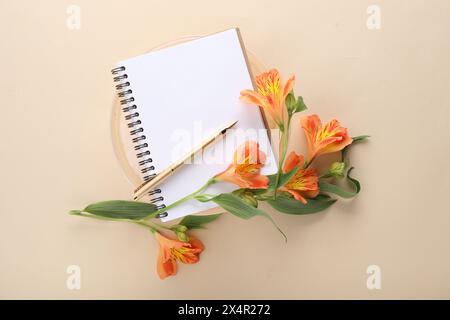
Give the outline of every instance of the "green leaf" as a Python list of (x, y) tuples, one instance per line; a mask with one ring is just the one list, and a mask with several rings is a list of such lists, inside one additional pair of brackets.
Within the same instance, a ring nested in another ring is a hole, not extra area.
[(108, 201), (100, 202), (88, 205), (83, 211), (89, 213), (93, 215), (110, 218), (119, 219), (124, 219), (139, 220), (144, 218), (148, 216), (152, 213), (157, 211), (156, 205), (148, 203), (133, 201), (117, 200)]
[(358, 193), (360, 192), (361, 188), (360, 182), (359, 181), (355, 179), (350, 176), (350, 172), (355, 168), (353, 167), (352, 167), (348, 170), (347, 175), (347, 177), (350, 182), (353, 183), (353, 184), (355, 188), (355, 192)]
[[(349, 162), (346, 157), (347, 157), (348, 149), (356, 143), (363, 141), (364, 141), (370, 137), (369, 135), (362, 135), (360, 136), (352, 137), (353, 142), (349, 145), (344, 148), (341, 152), (341, 161), (345, 162), (346, 166), (349, 166)], [(350, 172), (353, 170), (353, 166), (348, 170), (347, 175), (347, 179), (352, 183), (355, 190), (353, 196), (360, 192), (361, 188), (359, 181), (355, 179), (350, 176)], [(334, 188), (329, 186), (325, 186), (325, 190), (326, 188), (330, 188), (333, 189), (326, 192), (329, 192), (334, 193), (341, 196), (342, 197), (348, 197), (346, 198), (352, 197), (348, 192), (343, 189), (338, 187)], [(321, 190), (323, 190), (322, 187)]]
[(303, 97), (299, 96), (298, 96), (296, 104), (295, 113), (300, 112), (307, 110), (307, 107), (304, 102)]
[(307, 108), (302, 97), (300, 96), (299, 95), (296, 99), (293, 91), (291, 91), (286, 97), (285, 101), (286, 107), (290, 116), (291, 116), (296, 113), (299, 112), (305, 111)]
[(237, 196), (242, 200), (248, 204), (254, 207), (258, 207), (258, 202), (253, 193), (247, 189), (238, 189), (234, 191), (231, 193)]
[(289, 113), (290, 114), (296, 113), (295, 112), (297, 102), (294, 95), (292, 91), (286, 96), (285, 101), (286, 106)]
[(348, 170), (347, 174), (347, 178), (353, 186), (354, 191), (348, 191), (341, 187), (322, 180), (319, 181), (319, 188), (321, 192), (333, 193), (343, 198), (351, 198), (355, 196), (359, 193), (361, 189), (359, 181), (351, 177), (350, 178), (350, 173), (353, 168), (353, 167)]
[[(267, 193), (268, 189), (237, 189), (240, 190), (246, 190), (250, 192), (254, 195), (259, 196), (257, 195), (262, 195)], [(270, 180), (270, 177), (269, 178)]]
[(204, 228), (204, 225), (213, 221), (217, 219), (222, 213), (218, 213), (220, 214), (204, 215), (189, 215), (184, 217), (179, 223), (181, 225), (185, 226), (189, 229), (199, 229)]
[(337, 201), (336, 199), (333, 199), (326, 195), (318, 195), (316, 198), (307, 200), (307, 204), (304, 204), (292, 197), (290, 197), (284, 194), (279, 194), (276, 199), (271, 199), (267, 201), (273, 208), (281, 212), (289, 214), (298, 215), (310, 214), (319, 212), (325, 210)]
[(272, 223), (283, 236), (287, 242), (287, 238), (283, 231), (280, 229), (270, 215), (260, 209), (254, 207), (241, 200), (238, 196), (230, 193), (222, 193), (211, 200), (227, 211), (236, 216), (243, 219), (249, 219), (256, 216), (261, 216), (269, 219)]
[(338, 186), (324, 181), (320, 181), (319, 184), (319, 188), (321, 192), (332, 193), (337, 195), (343, 198), (350, 198), (354, 197), (357, 193), (356, 192), (348, 191)]
[(367, 139), (371, 136), (367, 135), (362, 135), (360, 136), (352, 137), (353, 143), (356, 142), (362, 141)]
[(268, 176), (269, 180), (269, 185), (268, 189), (270, 190), (274, 190), (279, 188), (283, 186), (296, 174), (299, 169), (299, 167), (298, 166), (286, 173), (282, 173), (278, 182), (278, 186), (276, 186), (276, 180), (277, 174), (273, 174)]
[(362, 135), (360, 136), (352, 137), (352, 143), (344, 148), (341, 152), (341, 159), (344, 163), (345, 162), (348, 150), (349, 150), (351, 146), (352, 146), (356, 143), (361, 142), (369, 138), (371, 136), (367, 135)]

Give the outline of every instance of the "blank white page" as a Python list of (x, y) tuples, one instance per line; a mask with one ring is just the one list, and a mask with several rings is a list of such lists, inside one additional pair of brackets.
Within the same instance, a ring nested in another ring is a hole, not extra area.
[[(125, 67), (134, 100), (141, 123), (152, 160), (147, 166), (155, 166), (154, 174), (166, 168), (187, 151), (199, 144), (207, 137), (231, 121), (238, 120), (238, 124), (226, 136), (223, 143), (217, 143), (205, 150), (203, 163), (185, 164), (159, 186), (164, 205), (168, 205), (198, 189), (210, 178), (225, 169), (232, 160), (235, 142), (241, 143), (249, 137), (258, 140), (262, 150), (267, 153), (267, 163), (262, 172), (267, 175), (276, 172), (276, 163), (272, 153), (259, 108), (245, 104), (239, 100), (240, 90), (253, 88), (251, 78), (240, 41), (237, 29), (230, 29), (225, 31), (123, 61), (117, 64)], [(196, 213), (217, 206), (212, 203), (202, 203), (192, 200), (169, 210), (165, 221)], [(238, 187), (225, 183), (221, 183), (212, 186), (206, 193), (228, 192)], [(242, 136), (242, 130), (253, 129), (248, 136)], [(257, 137), (252, 135), (253, 130), (259, 130)], [(224, 150), (222, 158), (219, 154)], [(218, 157), (225, 161), (217, 161)]]

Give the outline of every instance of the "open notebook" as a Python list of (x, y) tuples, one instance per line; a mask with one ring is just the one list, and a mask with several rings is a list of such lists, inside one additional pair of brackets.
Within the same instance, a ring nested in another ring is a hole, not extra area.
[[(139, 166), (143, 180), (149, 180), (217, 130), (233, 120), (238, 120), (237, 125), (226, 134), (225, 138), (209, 147), (189, 164), (184, 165), (149, 194), (151, 201), (161, 207), (172, 203), (201, 187), (208, 179), (225, 169), (232, 160), (235, 148), (247, 139), (258, 140), (261, 150), (267, 154), (267, 162), (262, 171), (263, 175), (276, 173), (276, 163), (273, 156), (263, 118), (258, 107), (247, 105), (239, 100), (240, 90), (253, 88), (252, 81), (238, 28), (225, 31), (119, 62), (113, 71), (114, 79), (133, 146), (133, 159)], [(165, 221), (196, 213), (217, 206), (213, 203), (202, 203), (192, 200), (169, 210), (163, 220)], [(225, 183), (219, 183), (210, 187), (206, 193), (217, 193), (230, 191), (238, 187)]]

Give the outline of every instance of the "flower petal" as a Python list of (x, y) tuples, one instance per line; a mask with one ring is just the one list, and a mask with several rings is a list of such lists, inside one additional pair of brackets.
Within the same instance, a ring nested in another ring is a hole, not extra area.
[(283, 99), (287, 98), (286, 97), (291, 91), (292, 90), (295, 83), (295, 75), (292, 75), (286, 83), (283, 90)]
[(315, 114), (307, 116), (301, 118), (301, 125), (302, 127), (305, 131), (305, 133), (313, 133), (318, 131), (322, 126), (320, 118)]
[(338, 141), (334, 142), (323, 148), (323, 149), (321, 152), (321, 154), (337, 152), (341, 150), (352, 143), (353, 141), (351, 137), (347, 134), (345, 134), (340, 141)]
[(165, 250), (160, 246), (160, 250), (158, 255), (157, 266), (157, 272), (160, 278), (160, 279), (164, 279), (177, 273), (177, 264), (175, 260), (170, 258), (167, 259)]
[(246, 164), (264, 164), (266, 160), (266, 156), (265, 153), (259, 150), (259, 145), (256, 141), (249, 140), (239, 146), (235, 152), (233, 162), (235, 165)]
[(309, 190), (302, 192), (305, 196), (305, 197), (309, 198), (313, 198), (317, 197), (320, 192), (320, 190), (318, 189), (316, 190)]
[(189, 236), (189, 242), (191, 245), (193, 249), (197, 249), (201, 251), (200, 252), (204, 250), (204, 245), (201, 241), (194, 237), (193, 236)]
[(303, 204), (307, 204), (307, 202), (305, 198), (300, 194), (300, 192), (293, 190), (288, 190), (286, 191), (293, 195), (295, 199), (303, 203)]
[(244, 90), (240, 92), (241, 96), (240, 97), (241, 100), (247, 103), (259, 106), (264, 106), (266, 103), (266, 99), (260, 94), (252, 90)]
[(295, 150), (294, 152), (293, 150), (287, 157), (284, 164), (284, 168), (283, 169), (284, 173), (291, 171), (293, 169), (298, 166), (303, 166), (304, 162), (304, 157), (301, 155), (296, 154)]
[(268, 189), (269, 179), (267, 176), (261, 175), (256, 175), (253, 177), (248, 179), (245, 187), (251, 189)]
[(259, 145), (257, 142), (249, 140), (239, 146), (235, 152), (233, 158), (233, 163), (224, 171), (215, 176), (214, 179), (235, 184), (242, 188), (267, 188), (269, 181), (268, 177), (260, 175), (260, 171), (266, 160), (266, 154), (259, 150)]

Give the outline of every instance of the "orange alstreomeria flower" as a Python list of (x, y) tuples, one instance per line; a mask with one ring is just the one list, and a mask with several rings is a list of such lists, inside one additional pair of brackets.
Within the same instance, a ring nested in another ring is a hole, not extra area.
[(177, 272), (177, 261), (187, 264), (198, 263), (200, 254), (204, 249), (204, 245), (197, 239), (190, 236), (188, 242), (184, 242), (174, 239), (168, 238), (155, 231), (155, 236), (159, 244), (159, 253), (157, 263), (157, 271), (160, 278), (164, 279), (169, 276), (175, 275)]
[(312, 115), (301, 118), (301, 124), (306, 136), (308, 147), (308, 158), (311, 162), (313, 158), (322, 154), (336, 152), (341, 150), (352, 143), (352, 138), (349, 136), (346, 128), (342, 127), (338, 121), (334, 119), (324, 125), (322, 125), (320, 118), (316, 115)]
[(316, 170), (311, 168), (303, 169), (304, 163), (304, 157), (295, 153), (296, 152), (291, 152), (287, 158), (284, 165), (283, 171), (286, 173), (298, 166), (299, 168), (293, 177), (280, 189), (288, 192), (293, 195), (295, 199), (305, 204), (308, 202), (305, 198), (312, 198), (316, 197), (319, 193), (318, 180), (318, 175)]
[(254, 141), (246, 141), (245, 143), (238, 147), (234, 154), (233, 161), (227, 168), (226, 170), (221, 173), (217, 174), (214, 178), (215, 181), (223, 181), (235, 184), (242, 188), (259, 189), (267, 189), (269, 181), (268, 177), (260, 174), (260, 169), (264, 166), (266, 159), (265, 153), (259, 150), (259, 144)]
[(292, 75), (287, 82), (283, 86), (278, 70), (272, 68), (271, 70), (262, 74), (257, 76), (256, 79), (257, 91), (251, 90), (245, 90), (241, 91), (241, 100), (251, 104), (261, 106), (264, 110), (281, 129), (287, 122), (287, 109), (285, 105), (285, 101), (286, 97), (293, 88), (295, 80), (295, 75)]

